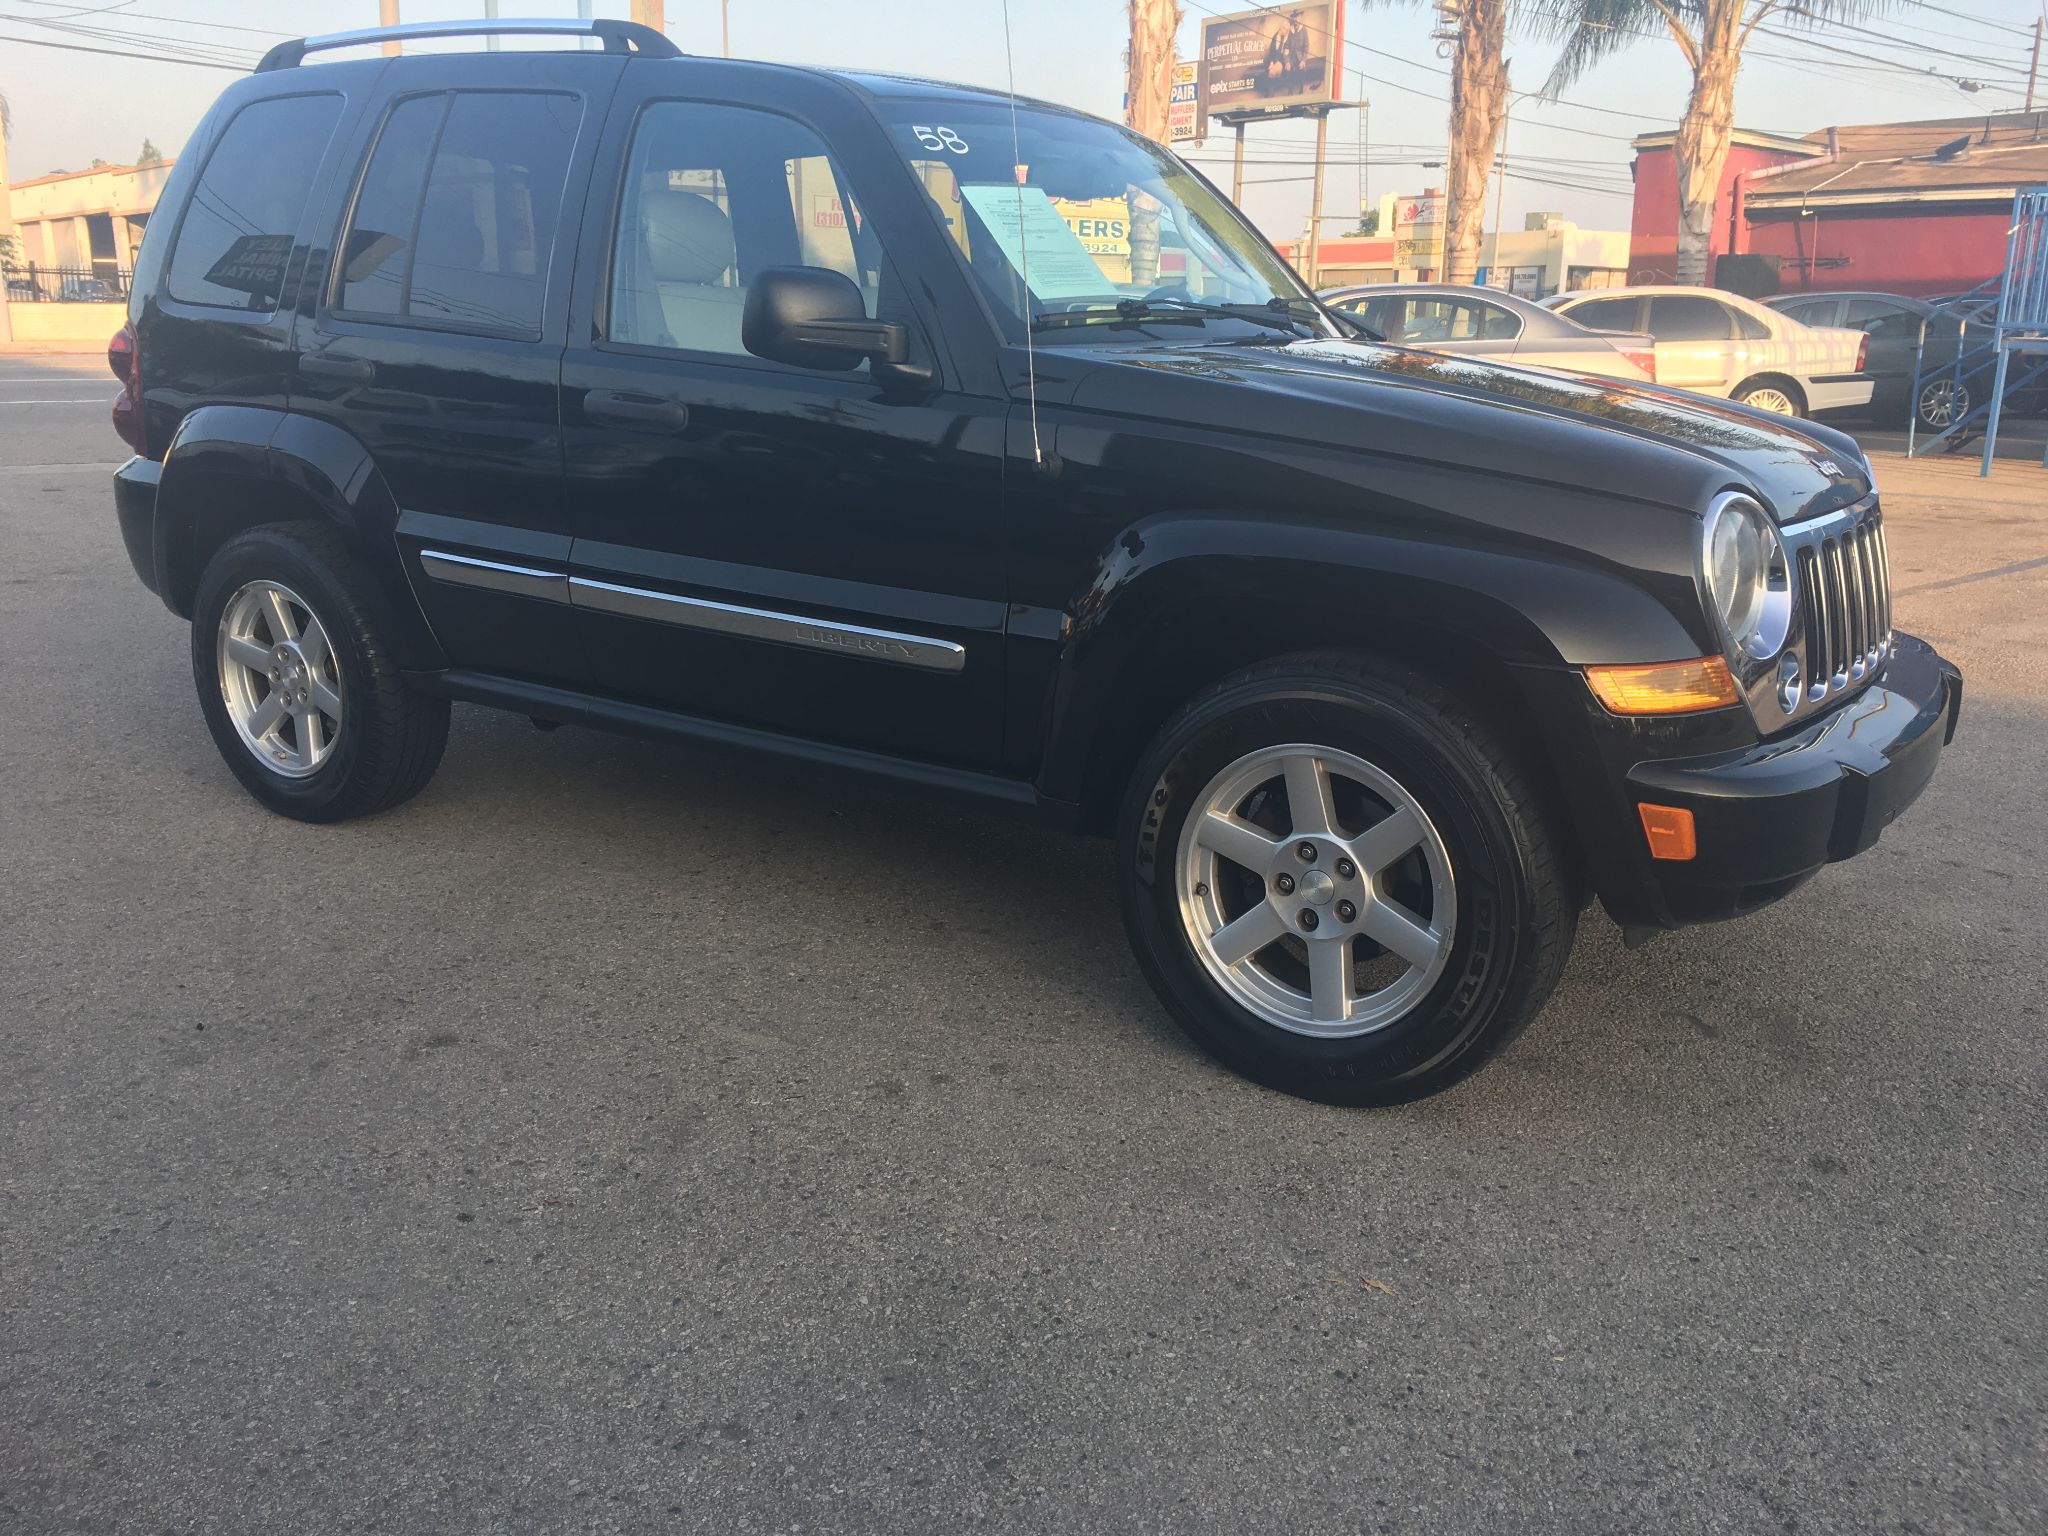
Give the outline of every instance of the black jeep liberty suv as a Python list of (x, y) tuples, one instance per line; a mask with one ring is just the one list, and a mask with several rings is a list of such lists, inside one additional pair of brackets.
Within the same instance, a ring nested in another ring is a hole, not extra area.
[(422, 26), (285, 43), (221, 96), (176, 167), (142, 247), (128, 324), (113, 344), (117, 428), (136, 453), (115, 478), (120, 529), (140, 579), (188, 620), (200, 708), (230, 770), (270, 810), (330, 822), (395, 806), (434, 774), (454, 699), (588, 725), (751, 747), (1023, 805), (1115, 839), (1123, 909), (1140, 965), (1180, 1024), (1214, 1055), (1257, 1081), (1339, 1104), (1389, 1103), (1441, 1089), (1481, 1063), (1541, 1008), (1593, 898), (1631, 935), (1749, 912), (1869, 845), (1927, 783), (1961, 706), (1958, 672), (1891, 622), (1884, 524), (1865, 455), (1828, 428), (1661, 390), (1376, 346), (1328, 313), (1230, 204), (1172, 154), (1116, 126), (1050, 105), (923, 81), (694, 58), (629, 23), (515, 23), (498, 31), (563, 34), (569, 48), (309, 59), (397, 37), (482, 33), (488, 23)]

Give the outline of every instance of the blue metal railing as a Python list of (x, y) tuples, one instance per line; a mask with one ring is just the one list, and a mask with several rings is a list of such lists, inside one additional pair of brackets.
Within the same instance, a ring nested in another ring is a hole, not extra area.
[[(1998, 299), (1992, 339), (1984, 349), (1992, 354), (1993, 379), (1988, 402), (1928, 445), (1946, 440), (1982, 414), (1984, 439), (1980, 476), (1990, 476), (2005, 402), (2013, 392), (2048, 377), (2048, 186), (2020, 190), (2015, 197), (2005, 268), (1998, 282)], [(1919, 370), (1916, 366), (1916, 407)]]
[[(1994, 321), (2003, 298), (2004, 274), (1941, 303), (1937, 314), (1922, 320), (1915, 358), (1915, 368), (1909, 402), (1907, 456), (1911, 457), (1938, 450), (1952, 454), (1965, 450), (1986, 428), (1999, 392), (1995, 386), (2001, 335)], [(1946, 424), (1921, 441), (1922, 425), (1934, 426), (1922, 415), (1921, 404), (1927, 392), (1945, 386), (1948, 399), (1962, 404)], [(2005, 399), (2037, 384), (2048, 385), (2048, 355), (2008, 376), (2002, 393)], [(1946, 360), (1930, 366), (1927, 360), (1929, 339), (1945, 342), (1952, 329), (1956, 348)], [(1969, 332), (1974, 325), (1984, 338), (1970, 345)]]

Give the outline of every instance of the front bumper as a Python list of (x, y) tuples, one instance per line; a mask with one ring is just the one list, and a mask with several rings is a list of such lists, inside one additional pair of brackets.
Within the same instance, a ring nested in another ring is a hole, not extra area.
[(1875, 844), (1883, 830), (1923, 791), (1957, 725), (1962, 697), (1962, 674), (1923, 641), (1901, 633), (1879, 679), (1829, 714), (1779, 738), (1708, 756), (1638, 762), (1625, 776), (1631, 816), (1642, 802), (1686, 808), (1693, 813), (1698, 851), (1691, 861), (1657, 861), (1643, 854), (1650, 911), (1616, 916), (1651, 926), (1673, 927), (1742, 915), (1789, 892), (1827, 863), (1852, 857)]
[(160, 595), (163, 589), (158, 570), (156, 543), (156, 517), (157, 495), (162, 465), (157, 461), (138, 456), (130, 459), (118, 469), (114, 478), (116, 512), (124, 545), (136, 574), (149, 590)]

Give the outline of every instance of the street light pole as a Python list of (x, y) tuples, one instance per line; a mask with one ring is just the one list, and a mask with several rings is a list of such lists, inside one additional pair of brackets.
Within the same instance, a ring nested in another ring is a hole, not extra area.
[(2034, 109), (2036, 84), (2042, 50), (2044, 27), (2044, 20), (2038, 17), (2034, 23), (2034, 36), (2033, 40), (2024, 110), (2030, 112)]

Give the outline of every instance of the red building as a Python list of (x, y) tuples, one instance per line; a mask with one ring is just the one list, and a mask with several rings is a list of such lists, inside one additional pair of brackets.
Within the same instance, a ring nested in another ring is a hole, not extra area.
[[(1712, 252), (1776, 258), (1781, 291), (1862, 289), (1928, 295), (1962, 292), (2000, 274), (2015, 190), (2048, 183), (2048, 110), (1825, 129), (1800, 139), (1736, 130), (1717, 199)], [(1637, 137), (1630, 264), (1631, 282), (1670, 282), (1674, 274), (1678, 208), (1671, 132)]]

